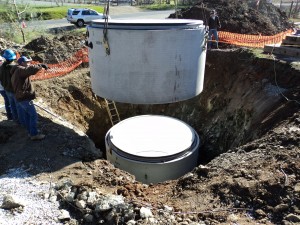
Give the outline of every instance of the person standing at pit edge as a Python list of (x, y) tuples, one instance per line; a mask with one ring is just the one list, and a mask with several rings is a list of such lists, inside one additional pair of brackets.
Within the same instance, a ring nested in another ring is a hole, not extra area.
[(217, 15), (215, 10), (212, 10), (210, 13), (210, 17), (208, 23), (209, 28), (208, 39), (208, 49), (211, 49), (212, 43), (212, 37), (213, 35), (216, 42), (216, 48), (218, 48), (218, 40), (219, 42), (218, 33), (218, 28), (221, 28), (221, 24), (218, 16)]
[[(4, 98), (4, 102), (6, 111), (6, 115), (8, 120), (12, 120), (13, 116), (12, 118), (12, 115), (10, 107), (8, 96), (7, 96), (5, 91), (2, 85), (1, 86), (1, 81), (0, 84), (0, 93), (3, 98)], [(0, 56), (0, 67), (3, 64), (4, 60), (4, 58)]]
[(15, 96), (17, 101), (17, 104), (21, 107), (24, 112), (25, 125), (28, 132), (31, 140), (41, 140), (45, 138), (45, 134), (38, 133), (37, 125), (38, 115), (32, 100), (35, 99), (35, 92), (30, 80), (30, 76), (34, 75), (43, 68), (47, 70), (48, 66), (44, 64), (30, 65), (31, 60), (24, 56), (21, 56), (18, 60), (18, 66), (16, 66), (11, 69), (12, 77), (11, 79), (13, 88), (15, 92)]
[(19, 124), (20, 122), (22, 125), (22, 121), (20, 121), (20, 117), (18, 116), (22, 113), (21, 112), (17, 105), (12, 85), (11, 80), (11, 75), (10, 70), (16, 65), (13, 63), (16, 58), (16, 54), (10, 49), (6, 49), (3, 53), (2, 57), (5, 59), (5, 62), (1, 65), (0, 70), (0, 82), (3, 87), (8, 98), (9, 103), (12, 116), (12, 118), (15, 122)]

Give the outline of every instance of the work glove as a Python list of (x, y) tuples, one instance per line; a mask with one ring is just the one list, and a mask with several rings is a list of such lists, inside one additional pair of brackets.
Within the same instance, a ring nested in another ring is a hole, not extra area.
[(49, 68), (46, 64), (40, 64), (40, 66), (46, 70)]

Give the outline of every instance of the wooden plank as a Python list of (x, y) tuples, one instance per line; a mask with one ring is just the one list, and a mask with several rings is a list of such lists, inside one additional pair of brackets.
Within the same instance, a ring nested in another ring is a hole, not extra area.
[(285, 37), (285, 41), (286, 39), (287, 41), (296, 43), (300, 44), (300, 36), (298, 35), (288, 35)]
[(286, 45), (293, 47), (299, 47), (300, 49), (300, 42), (298, 42), (287, 40), (283, 40), (282, 42), (282, 46), (288, 46)]
[(300, 49), (300, 35), (287, 35), (283, 41), (282, 40), (282, 45), (280, 46), (291, 47), (297, 47), (295, 48), (299, 47)]
[(264, 52), (268, 53), (284, 55), (296, 57), (300, 57), (300, 49), (291, 47), (288, 47), (280, 46), (277, 44), (273, 45), (272, 44), (268, 45), (265, 45), (264, 48)]

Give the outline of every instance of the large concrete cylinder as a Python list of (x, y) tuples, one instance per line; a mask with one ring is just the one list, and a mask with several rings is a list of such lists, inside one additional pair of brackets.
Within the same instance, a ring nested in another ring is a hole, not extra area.
[[(105, 20), (94, 20), (88, 28), (88, 34), (89, 54), (92, 86), (93, 90), (98, 96), (119, 102), (137, 104), (157, 104), (170, 103), (189, 99), (196, 96), (203, 91), (204, 74), (206, 55), (205, 28), (202, 21), (198, 20), (173, 19), (149, 20), (116, 20), (110, 19), (106, 25)], [(110, 54), (107, 54), (105, 42), (103, 38), (103, 31), (107, 31), (107, 38)], [(107, 25), (107, 29), (103, 28)]]
[(134, 175), (138, 181), (145, 183), (156, 183), (179, 178), (193, 169), (197, 166), (199, 153), (200, 140), (198, 135), (192, 127), (181, 121), (171, 117), (155, 115), (145, 115), (128, 118), (122, 121), (111, 128), (107, 133), (105, 138), (106, 150), (106, 155), (108, 160), (117, 167), (129, 172)]

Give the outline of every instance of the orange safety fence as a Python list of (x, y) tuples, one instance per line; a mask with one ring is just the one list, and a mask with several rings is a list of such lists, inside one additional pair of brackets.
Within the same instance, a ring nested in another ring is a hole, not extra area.
[[(87, 48), (83, 48), (78, 51), (71, 57), (65, 61), (55, 64), (47, 64), (49, 68), (46, 70), (41, 70), (34, 76), (31, 77), (32, 80), (42, 80), (56, 77), (64, 75), (71, 72), (72, 71), (80, 65), (85, 62), (89, 62), (88, 55), (88, 50)], [(39, 64), (39, 62), (34, 62), (33, 60), (32, 64)]]
[[(218, 32), (219, 38), (219, 42), (240, 46), (262, 48), (267, 44), (271, 44), (280, 43), (287, 35), (292, 33), (292, 29), (272, 36), (250, 35), (233, 33), (221, 31)], [(33, 80), (42, 80), (62, 76), (72, 71), (80, 65), (85, 62), (89, 62), (88, 53), (88, 49), (85, 47), (78, 51), (71, 57), (67, 60), (56, 64), (48, 64), (49, 70), (42, 70), (35, 75), (30, 78)], [(34, 64), (38, 64), (40, 62), (31, 62)]]
[(252, 35), (245, 34), (229, 33), (231, 32), (219, 31), (218, 34), (219, 38), (219, 42), (235, 45), (239, 46), (252, 47), (259, 48), (263, 48), (266, 44), (270, 44), (281, 43), (282, 41), (285, 37), (293, 32), (292, 30), (287, 30), (289, 31), (282, 32), (272, 36)]

